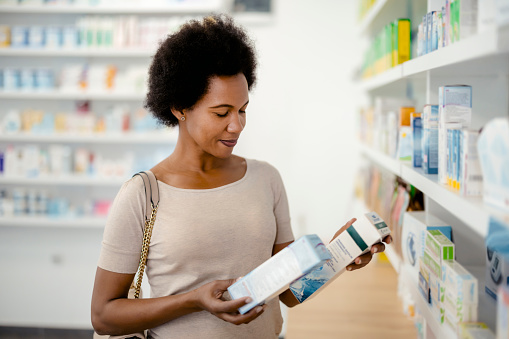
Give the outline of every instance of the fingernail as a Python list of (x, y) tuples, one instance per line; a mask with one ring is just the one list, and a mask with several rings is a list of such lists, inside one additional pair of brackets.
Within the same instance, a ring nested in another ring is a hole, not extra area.
[(376, 247), (374, 247), (373, 251), (374, 253), (378, 252), (378, 248)]
[(360, 264), (361, 262), (361, 261), (358, 257), (355, 262), (356, 264)]
[(245, 301), (247, 305), (248, 304), (252, 302), (252, 299), (251, 298), (247, 298)]
[(260, 313), (263, 309), (262, 306), (258, 306), (256, 309), (256, 313)]
[(347, 267), (347, 270), (350, 271), (353, 269), (351, 267)]

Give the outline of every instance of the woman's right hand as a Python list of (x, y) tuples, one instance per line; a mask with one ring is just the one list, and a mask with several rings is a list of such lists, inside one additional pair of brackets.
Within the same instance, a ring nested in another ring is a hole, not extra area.
[(222, 299), (223, 294), (227, 291), (227, 288), (235, 282), (235, 278), (228, 280), (219, 280), (213, 281), (202, 286), (195, 290), (198, 306), (202, 309), (207, 311), (221, 319), (236, 325), (247, 324), (262, 314), (267, 306), (265, 305), (255, 307), (245, 314), (240, 314), (237, 309), (252, 301), (249, 297), (240, 298), (235, 300), (227, 301)]

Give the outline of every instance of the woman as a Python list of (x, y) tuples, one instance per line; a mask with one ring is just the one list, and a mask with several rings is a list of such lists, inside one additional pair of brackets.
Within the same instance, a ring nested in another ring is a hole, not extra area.
[[(151, 169), (159, 183), (160, 201), (150, 245), (146, 271), (151, 288), (151, 299), (127, 299), (128, 290), (138, 266), (142, 240), (145, 197), (142, 180), (137, 176), (124, 183), (113, 204), (105, 230), (102, 249), (97, 270), (92, 302), (92, 320), (95, 330), (100, 334), (122, 335), (148, 329), (153, 338), (276, 338), (281, 330), (282, 321), (278, 300), (274, 299), (241, 316), (236, 310), (250, 301), (245, 298), (226, 302), (223, 294), (236, 278), (246, 274), (293, 241), (287, 199), (282, 181), (276, 169), (264, 162), (242, 158), (231, 154), (246, 123), (246, 111), (249, 101), (249, 91), (255, 83), (256, 60), (253, 46), (244, 31), (225, 16), (216, 16), (188, 23), (162, 43), (153, 60), (149, 73), (149, 89), (146, 106), (164, 125), (178, 126), (179, 136), (175, 149), (171, 155)], [(299, 303), (288, 289), (278, 298), (290, 307)], [(373, 255), (369, 253), (357, 259), (350, 269), (364, 267)], [(378, 244), (371, 249), (373, 253), (384, 251), (384, 244)], [(336, 235), (354, 222), (353, 218)]]

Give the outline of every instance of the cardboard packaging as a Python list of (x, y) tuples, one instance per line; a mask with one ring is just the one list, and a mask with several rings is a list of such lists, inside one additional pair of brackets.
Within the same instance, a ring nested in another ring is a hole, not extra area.
[(438, 174), (438, 125), (439, 109), (438, 105), (426, 105), (423, 110), (422, 123), (422, 163), (423, 170), (425, 174)]
[(247, 296), (252, 297), (252, 302), (239, 308), (239, 313), (244, 314), (253, 308), (277, 296), (288, 288), (291, 282), (301, 277), (315, 268), (320, 266), (325, 262), (331, 258), (325, 246), (317, 235), (307, 235), (300, 238), (276, 254), (249, 273), (230, 286), (228, 291), (232, 299), (236, 299)]
[(440, 183), (447, 184), (447, 162), (448, 158), (447, 139), (447, 124), (452, 123), (458, 123), (462, 126), (459, 128), (469, 128), (471, 122), (472, 110), (472, 90), (471, 86), (461, 85), (453, 85), (451, 86), (443, 86), (439, 88), (439, 152), (438, 154), (439, 158), (438, 171)]
[(423, 257), (424, 253), (426, 238), (426, 234), (428, 230), (440, 230), (450, 241), (452, 238), (452, 228), (446, 223), (435, 216), (425, 211), (414, 211), (410, 212), (405, 212), (403, 219), (402, 238), (401, 242), (402, 250), (402, 258), (404, 263), (412, 267), (412, 278), (417, 282), (418, 273), (419, 269), (418, 260)]
[(343, 232), (326, 247), (329, 252), (332, 259), (323, 265), (291, 284), (290, 288), (296, 298), (302, 303), (334, 280), (345, 271), (347, 266), (353, 262), (357, 257), (369, 251), (372, 245), (381, 242), (383, 238), (390, 234), (390, 230), (384, 221), (374, 212), (364, 214), (364, 218), (360, 218), (344, 232)]

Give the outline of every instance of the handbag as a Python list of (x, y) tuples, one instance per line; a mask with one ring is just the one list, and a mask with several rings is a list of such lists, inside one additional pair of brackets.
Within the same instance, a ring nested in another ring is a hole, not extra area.
[[(143, 276), (145, 269), (151, 237), (156, 215), (159, 201), (159, 193), (157, 181), (153, 173), (149, 171), (142, 171), (133, 176), (139, 175), (143, 179), (146, 198), (146, 207), (144, 231), (141, 253), (138, 270), (132, 283), (129, 292), (128, 298), (133, 299), (139, 299), (141, 292), (141, 285)], [(119, 336), (101, 336), (94, 332), (94, 339), (104, 338), (115, 339), (145, 339), (147, 335), (146, 331), (137, 333)]]

